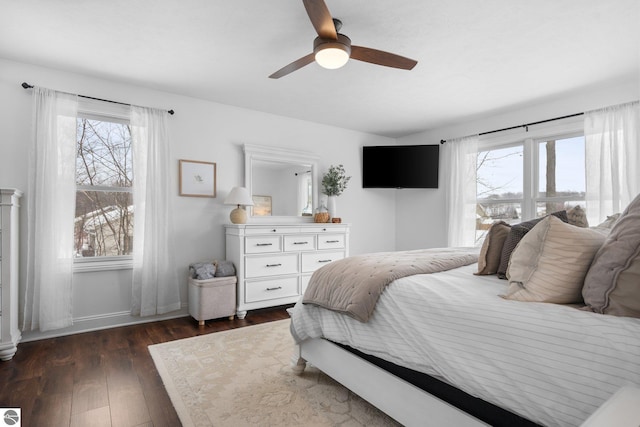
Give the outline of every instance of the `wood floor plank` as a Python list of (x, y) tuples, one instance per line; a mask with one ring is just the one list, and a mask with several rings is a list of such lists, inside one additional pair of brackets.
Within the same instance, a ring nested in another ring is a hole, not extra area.
[[(0, 391), (0, 407), (18, 407), (22, 409), (23, 414), (23, 418), (25, 418), (25, 413), (30, 414), (34, 412), (35, 396), (40, 395), (42, 389), (40, 377), (13, 381), (5, 384)], [(27, 423), (23, 423), (23, 425), (32, 425)]]
[(143, 390), (152, 422), (154, 427), (172, 427), (180, 425), (180, 420), (163, 385), (152, 387), (143, 385)]
[(74, 368), (73, 364), (68, 363), (63, 365), (58, 365), (48, 366), (46, 372), (46, 376), (42, 376), (43, 380), (42, 394), (55, 393), (65, 393), (70, 395), (73, 391), (73, 376)]
[(112, 425), (109, 406), (105, 406), (97, 408), (88, 411), (72, 414), (71, 419), (70, 427), (111, 427)]
[(140, 385), (124, 384), (117, 384), (113, 386), (109, 385), (109, 391), (110, 413), (113, 426), (117, 426), (130, 427), (137, 426), (141, 424), (151, 422), (151, 417), (148, 410), (144, 394)]
[(148, 427), (175, 427), (181, 425), (148, 351), (149, 345), (263, 323), (288, 318), (285, 307), (251, 311), (244, 320), (217, 319), (208, 321), (201, 328), (192, 317), (187, 317), (86, 333), (19, 344), (18, 351), (12, 360), (0, 363), (0, 407), (22, 407), (23, 426), (27, 426)]
[(85, 381), (74, 384), (72, 395), (72, 415), (82, 413), (100, 408), (109, 405), (109, 398), (106, 377), (93, 381)]
[(71, 402), (72, 398), (70, 393), (49, 393), (47, 394), (42, 394), (35, 399), (33, 412), (29, 414), (25, 414), (25, 409), (21, 410), (23, 419), (22, 424), (29, 426), (69, 426), (71, 415)]

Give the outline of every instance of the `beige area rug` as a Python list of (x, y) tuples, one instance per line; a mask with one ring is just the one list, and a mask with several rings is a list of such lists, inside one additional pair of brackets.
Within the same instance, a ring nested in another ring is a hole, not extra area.
[(149, 350), (173, 404), (184, 427), (219, 426), (393, 426), (398, 425), (395, 421), (315, 368), (308, 366), (302, 375), (295, 375), (290, 366), (294, 345), (289, 330), (289, 319), (267, 323), (149, 346)]

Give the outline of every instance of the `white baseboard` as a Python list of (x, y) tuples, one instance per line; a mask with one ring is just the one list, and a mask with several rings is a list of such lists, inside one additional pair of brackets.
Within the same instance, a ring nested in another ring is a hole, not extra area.
[(141, 317), (137, 316), (132, 316), (129, 311), (107, 313), (99, 315), (81, 317), (73, 319), (73, 325), (67, 328), (43, 332), (35, 331), (23, 332), (21, 342), (26, 342), (58, 337), (81, 333), (89, 332), (117, 327), (148, 323), (158, 321), (189, 316), (188, 307), (184, 303), (181, 309), (173, 312), (161, 315)]

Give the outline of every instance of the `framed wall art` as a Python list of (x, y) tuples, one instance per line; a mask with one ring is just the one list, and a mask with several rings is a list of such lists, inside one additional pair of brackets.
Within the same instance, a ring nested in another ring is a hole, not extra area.
[(268, 216), (272, 215), (272, 196), (257, 195), (253, 195), (252, 198), (254, 203), (253, 210), (253, 215), (258, 216)]
[(199, 161), (185, 160), (179, 160), (179, 186), (180, 196), (203, 197), (216, 197), (216, 163)]

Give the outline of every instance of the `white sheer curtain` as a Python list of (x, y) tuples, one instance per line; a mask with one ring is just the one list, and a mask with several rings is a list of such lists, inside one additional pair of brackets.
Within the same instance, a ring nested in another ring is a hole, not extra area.
[(170, 180), (170, 165), (168, 131), (166, 120), (166, 111), (131, 106), (131, 130), (133, 151), (134, 173), (133, 187), (134, 197), (134, 219), (132, 311), (133, 315), (146, 316), (165, 313), (180, 309), (181, 305), (178, 280), (174, 264), (172, 233), (173, 226), (170, 205), (170, 195), (175, 192)]
[(28, 160), (29, 180), (28, 186), (27, 265), (22, 324), (22, 331), (37, 330), (44, 331), (72, 326), (73, 235), (75, 210), (75, 180), (77, 96), (66, 94), (43, 88), (33, 87), (34, 118), (33, 133)]
[(446, 187), (446, 206), (448, 238), (448, 246), (452, 247), (463, 246), (474, 246), (476, 242), (475, 234), (476, 222), (476, 168), (478, 144), (478, 135), (474, 135), (447, 141), (444, 145), (443, 161), (440, 166), (444, 171)]
[(620, 212), (627, 206), (640, 191), (640, 179), (637, 174), (640, 167), (640, 106), (637, 102), (586, 112), (584, 119), (586, 175), (586, 211), (589, 223), (594, 225), (603, 221), (609, 215)]

